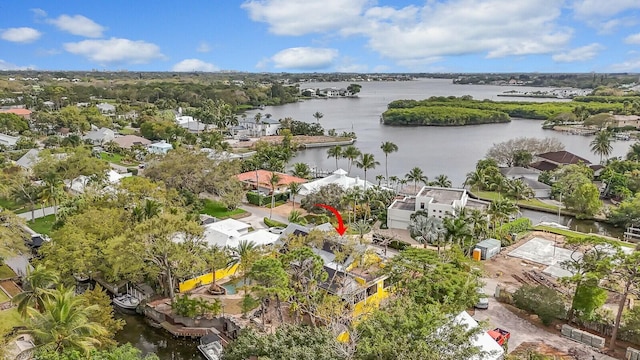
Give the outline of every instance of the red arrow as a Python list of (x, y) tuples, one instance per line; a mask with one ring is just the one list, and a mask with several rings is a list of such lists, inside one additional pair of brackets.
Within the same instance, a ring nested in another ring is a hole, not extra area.
[(324, 208), (332, 212), (335, 216), (338, 222), (338, 227), (336, 227), (336, 231), (338, 232), (340, 236), (344, 235), (347, 229), (344, 225), (342, 217), (338, 210), (328, 205), (324, 204), (317, 204), (313, 205), (316, 206)]

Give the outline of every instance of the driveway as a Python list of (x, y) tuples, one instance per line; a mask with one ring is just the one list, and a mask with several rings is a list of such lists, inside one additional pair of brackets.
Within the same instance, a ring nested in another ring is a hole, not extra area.
[[(496, 300), (491, 295), (489, 298), (489, 308), (485, 310), (476, 309), (474, 318), (480, 321), (487, 320), (489, 328), (500, 327), (510, 332), (511, 336), (508, 347), (510, 352), (525, 342), (544, 343), (561, 351), (568, 353), (575, 351), (579, 356), (579, 360), (615, 360), (615, 358), (594, 351), (592, 347), (577, 342), (540, 328), (528, 321), (517, 316)], [(482, 279), (486, 282), (485, 290), (486, 294), (494, 295), (495, 291), (496, 280), (491, 279)]]

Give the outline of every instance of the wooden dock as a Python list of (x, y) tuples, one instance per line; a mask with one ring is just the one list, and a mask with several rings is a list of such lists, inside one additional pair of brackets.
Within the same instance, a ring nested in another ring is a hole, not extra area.
[(624, 240), (630, 242), (635, 243), (639, 243), (640, 241), (640, 228), (629, 227), (624, 233)]
[(199, 328), (187, 327), (179, 325), (175, 325), (165, 321), (159, 324), (161, 327), (170, 333), (175, 337), (179, 337), (198, 338), (202, 337), (210, 333), (218, 333), (214, 329), (208, 328)]

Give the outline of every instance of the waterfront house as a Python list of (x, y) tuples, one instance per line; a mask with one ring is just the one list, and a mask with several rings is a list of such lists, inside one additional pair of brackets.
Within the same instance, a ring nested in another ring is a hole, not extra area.
[(342, 169), (338, 169), (330, 175), (326, 177), (302, 184), (299, 197), (301, 199), (312, 193), (316, 192), (322, 187), (332, 184), (336, 184), (347, 190), (354, 187), (366, 188), (370, 188), (376, 185), (370, 182), (366, 182), (358, 177), (353, 178), (348, 176), (346, 171)]
[(530, 168), (540, 171), (554, 171), (559, 167), (564, 165), (577, 164), (582, 163), (586, 165), (594, 171), (594, 175), (597, 176), (604, 167), (598, 164), (593, 164), (588, 160), (567, 151), (558, 151), (554, 152), (550, 152), (539, 154), (534, 157), (535, 162), (529, 165)]
[(3, 147), (11, 149), (15, 146), (19, 139), (19, 137), (12, 136), (5, 134), (0, 133), (0, 147)]
[(247, 118), (239, 120), (239, 126), (241, 126), (248, 130), (250, 135), (256, 137), (277, 135), (281, 126), (280, 121), (272, 118), (265, 117), (260, 119), (260, 120), (257, 124), (254, 118)]
[(640, 129), (640, 116), (636, 115), (613, 115), (611, 125), (613, 127), (619, 128), (628, 127), (632, 127), (636, 129)]
[(423, 186), (417, 195), (405, 197), (402, 199), (397, 199), (388, 207), (387, 216), (387, 226), (391, 229), (407, 229), (409, 225), (411, 216), (414, 212), (421, 211), (425, 211), (430, 217), (436, 217), (441, 219), (452, 216), (456, 216), (460, 209), (465, 208), (472, 208), (483, 209), (487, 207), (488, 203), (468, 198), (467, 190), (463, 189), (448, 188), (429, 186)]
[[(236, 175), (237, 179), (245, 184), (246, 187), (253, 190), (257, 190), (264, 193), (269, 194), (271, 193), (272, 189), (270, 181), (273, 172), (261, 169), (259, 170), (246, 172)], [(275, 187), (275, 193), (279, 193), (286, 192), (289, 184), (294, 182), (301, 184), (307, 183), (308, 180), (283, 173), (275, 172), (275, 173), (280, 179)]]
[(148, 149), (149, 153), (156, 154), (164, 155), (168, 153), (171, 150), (173, 150), (173, 145), (164, 141), (160, 141), (162, 142), (153, 143), (148, 146)]
[(115, 139), (115, 132), (108, 128), (103, 127), (101, 128), (92, 130), (83, 137), (84, 140), (89, 141), (93, 145), (102, 145)]
[(538, 181), (538, 178), (540, 174), (540, 171), (533, 169), (521, 167), (505, 167), (500, 169), (501, 174), (506, 178), (510, 180), (521, 180), (533, 190), (535, 198), (549, 198), (551, 195), (551, 186)]

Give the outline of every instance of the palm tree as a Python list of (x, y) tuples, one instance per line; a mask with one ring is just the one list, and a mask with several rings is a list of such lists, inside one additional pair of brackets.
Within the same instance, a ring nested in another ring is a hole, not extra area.
[(275, 206), (275, 191), (276, 187), (280, 181), (281, 179), (280, 175), (274, 172), (272, 172), (269, 179), (269, 183), (271, 187), (271, 204), (269, 218), (270, 220), (272, 217), (272, 213), (273, 209)]
[(311, 177), (311, 171), (308, 165), (305, 163), (298, 162), (293, 164), (292, 175), (293, 175), (300, 178), (306, 179), (310, 179)]
[[(388, 142), (383, 142), (380, 147), (383, 152), (385, 155), (385, 178), (387, 179), (389, 178), (388, 173), (388, 155), (394, 152), (398, 152), (398, 147), (395, 143), (387, 141)], [(387, 182), (387, 188), (389, 185), (388, 180)]]
[(89, 320), (92, 314), (99, 310), (99, 305), (86, 306), (83, 298), (76, 296), (74, 289), (59, 288), (51, 292), (51, 296), (43, 302), (42, 313), (33, 308), (29, 308), (29, 324), (27, 332), (31, 334), (35, 339), (38, 347), (46, 352), (54, 352), (61, 353), (67, 350), (76, 350), (87, 353), (99, 346), (101, 342), (96, 338), (106, 335), (107, 331), (103, 325)]
[[(380, 175), (376, 175), (377, 186), (379, 187), (381, 186), (381, 182), (386, 179), (385, 178), (383, 175), (379, 174)], [(387, 185), (388, 187), (388, 182)]]
[(424, 174), (422, 170), (418, 167), (413, 167), (405, 176), (405, 178), (409, 181), (413, 181), (414, 185), (414, 192), (417, 192), (417, 183), (420, 182), (424, 183), (426, 185), (428, 181), (428, 179)]
[(17, 305), (18, 311), (24, 317), (27, 313), (29, 307), (33, 308), (38, 311), (42, 311), (44, 308), (44, 303), (51, 295), (51, 288), (60, 281), (57, 273), (48, 269), (42, 265), (38, 265), (32, 270), (27, 269), (25, 290), (14, 297), (12, 300)]
[(445, 230), (445, 241), (451, 244), (457, 243), (462, 250), (467, 248), (467, 243), (472, 239), (472, 233), (469, 224), (461, 217), (457, 216), (455, 217), (448, 217), (444, 219), (443, 223)]
[(214, 244), (211, 247), (207, 248), (207, 261), (211, 269), (212, 275), (212, 282), (210, 287), (210, 291), (217, 291), (216, 275), (216, 271), (228, 267), (231, 260), (227, 249)]
[(481, 210), (477, 209), (473, 209), (468, 213), (466, 214), (467, 218), (467, 222), (470, 224), (473, 234), (475, 238), (480, 240), (485, 239), (488, 235), (488, 218), (486, 213)]
[(489, 207), (488, 213), (491, 217), (494, 224), (494, 235), (496, 231), (499, 223), (501, 224), (512, 215), (517, 214), (519, 210), (518, 206), (512, 201), (506, 198), (502, 198), (492, 201)]
[(534, 191), (521, 179), (516, 179), (514, 180), (507, 181), (507, 189), (508, 195), (516, 199), (516, 201), (523, 199), (531, 199), (534, 195)]
[(248, 271), (256, 260), (257, 260), (260, 254), (259, 248), (257, 246), (254, 242), (244, 239), (239, 242), (238, 246), (234, 249), (235, 255), (230, 261), (228, 266), (232, 266), (238, 264), (241, 271), (246, 284), (246, 278), (248, 274)]
[(313, 116), (319, 124), (320, 119), (323, 118), (324, 114), (320, 112), (315, 112), (313, 115)]
[(43, 176), (43, 180), (44, 184), (40, 198), (44, 201), (48, 203), (53, 204), (54, 208), (54, 214), (57, 220), (57, 206), (60, 200), (62, 200), (65, 194), (62, 180), (57, 173), (53, 172), (49, 172)]
[(292, 223), (300, 224), (301, 225), (305, 225), (307, 222), (303, 215), (301, 211), (297, 210), (293, 210), (289, 213), (288, 217), (288, 221)]
[(392, 175), (392, 176), (389, 177), (389, 179), (391, 182), (392, 185), (393, 183), (394, 190), (397, 194), (398, 190), (398, 188), (397, 187), (399, 179), (397, 176)]
[(345, 158), (348, 159), (348, 167), (347, 172), (349, 175), (354, 161), (361, 155), (361, 151), (356, 147), (353, 145), (348, 145), (344, 150), (342, 155), (344, 159)]
[(601, 131), (595, 136), (594, 140), (590, 143), (591, 147), (591, 151), (595, 154), (600, 156), (600, 163), (602, 163), (603, 157), (608, 157), (612, 152), (613, 148), (611, 144), (611, 132), (604, 130), (606, 131)]
[(640, 161), (640, 142), (636, 142), (630, 146), (630, 148), (627, 154), (626, 153), (626, 158), (627, 160), (636, 161), (636, 162)]
[(443, 174), (441, 174), (437, 176), (433, 182), (431, 182), (431, 185), (446, 188), (450, 188), (452, 185), (452, 183), (448, 176)]
[(336, 170), (338, 169), (338, 160), (343, 154), (341, 146), (337, 145), (332, 147), (327, 150), (327, 158), (335, 158), (335, 162)]
[(360, 158), (356, 161), (356, 166), (364, 171), (364, 189), (366, 192), (367, 180), (367, 170), (371, 169), (375, 169), (376, 166), (381, 164), (379, 162), (375, 160), (374, 155), (369, 153), (363, 153), (365, 154), (361, 154)]
[(292, 201), (292, 208), (295, 209), (295, 196), (299, 194), (301, 190), (301, 184), (296, 182), (292, 182), (288, 184), (288, 190), (290, 194)]
[(478, 170), (467, 173), (464, 185), (466, 186), (470, 186), (473, 191), (474, 186), (478, 190), (485, 190), (488, 186), (487, 176), (486, 175), (484, 169), (476, 169)]

